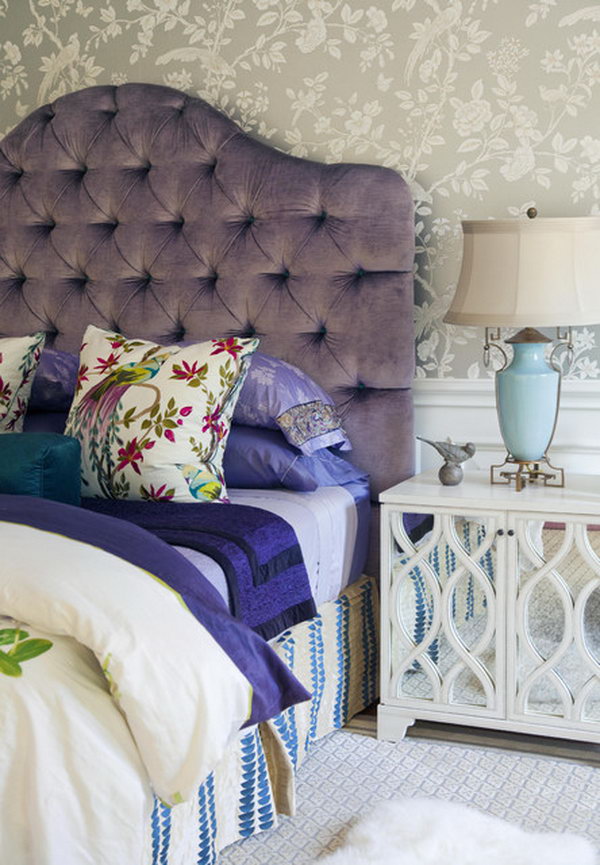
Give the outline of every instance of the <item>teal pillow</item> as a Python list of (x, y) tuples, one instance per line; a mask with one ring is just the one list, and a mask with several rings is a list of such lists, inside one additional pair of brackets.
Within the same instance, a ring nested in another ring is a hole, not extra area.
[(74, 438), (54, 433), (19, 433), (0, 435), (0, 493), (35, 496), (75, 505), (80, 505), (80, 443)]

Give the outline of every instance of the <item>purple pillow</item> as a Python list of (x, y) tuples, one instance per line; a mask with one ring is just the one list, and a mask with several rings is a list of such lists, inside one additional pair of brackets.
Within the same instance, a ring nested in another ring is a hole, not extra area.
[(39, 364), (33, 381), (28, 411), (39, 412), (37, 411), (52, 412), (68, 411), (74, 396), (77, 379), (79, 361), (77, 355), (49, 348), (45, 348), (42, 352)]
[(227, 485), (232, 488), (269, 489), (284, 487), (299, 491), (314, 491), (318, 485), (300, 462), (301, 452), (290, 446), (279, 431), (233, 424), (225, 450), (223, 466)]
[(350, 451), (351, 447), (331, 397), (305, 373), (282, 360), (257, 352), (253, 357), (234, 412), (234, 422), (255, 427), (279, 429), (290, 443), (309, 455), (328, 446)]
[(325, 449), (310, 455), (303, 454), (296, 448), (290, 445), (280, 431), (233, 424), (227, 444), (224, 459), (224, 470), (227, 485), (232, 488), (269, 489), (284, 487), (296, 491), (312, 491), (322, 486), (341, 485), (358, 480), (365, 480), (368, 476), (346, 460)]
[(23, 432), (50, 433), (52, 432), (57, 433), (64, 434), (68, 413), (65, 411), (36, 411), (34, 412), (28, 411), (24, 419)]

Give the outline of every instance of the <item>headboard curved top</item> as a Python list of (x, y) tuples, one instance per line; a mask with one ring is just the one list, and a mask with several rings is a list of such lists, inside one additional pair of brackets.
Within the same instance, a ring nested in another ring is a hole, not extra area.
[(34, 111), (0, 142), (0, 336), (47, 331), (47, 345), (76, 352), (87, 324), (116, 329), (128, 335), (171, 342), (231, 335), (260, 335), (262, 350), (300, 366), (331, 393), (339, 407), (354, 445), (354, 460), (373, 474), (374, 492), (412, 473), (412, 403), (410, 390), (414, 369), (412, 323), (413, 218), (410, 192), (401, 177), (387, 168), (362, 165), (326, 165), (291, 157), (254, 140), (206, 102), (170, 88), (147, 84), (93, 87), (64, 96)]

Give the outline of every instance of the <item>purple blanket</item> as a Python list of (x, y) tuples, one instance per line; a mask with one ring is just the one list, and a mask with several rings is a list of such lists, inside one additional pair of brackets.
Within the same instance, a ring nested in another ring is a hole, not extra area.
[(227, 579), (233, 614), (267, 640), (288, 628), (315, 615), (316, 609), (295, 531), (284, 519), (264, 509), (242, 505), (217, 505), (83, 499), (81, 504), (88, 510), (126, 520), (146, 529), (168, 543), (194, 549), (211, 557), (222, 567)]
[[(246, 726), (271, 718), (289, 706), (311, 698), (309, 694), (262, 638), (230, 615), (220, 595), (187, 559), (167, 544), (135, 525), (118, 519), (49, 500), (27, 496), (0, 495), (0, 521), (17, 523), (62, 535), (104, 550), (118, 556), (156, 576), (180, 594), (188, 609), (220, 645), (253, 686), (252, 712)], [(223, 510), (221, 506), (214, 506), (214, 510)]]

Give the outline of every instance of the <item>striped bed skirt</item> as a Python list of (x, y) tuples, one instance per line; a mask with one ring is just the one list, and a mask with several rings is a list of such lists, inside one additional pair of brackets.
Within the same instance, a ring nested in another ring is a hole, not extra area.
[(286, 631), (273, 640), (271, 645), (313, 695), (311, 701), (290, 708), (266, 723), (244, 730), (214, 771), (199, 788), (194, 799), (170, 809), (156, 799), (147, 832), (145, 861), (152, 865), (215, 865), (219, 851), (230, 844), (276, 826), (278, 813), (292, 815), (295, 810), (295, 773), (315, 742), (328, 733), (344, 725), (351, 717), (374, 701), (378, 684), (378, 598), (376, 581), (368, 576), (348, 587), (337, 599), (321, 606), (315, 617)]

